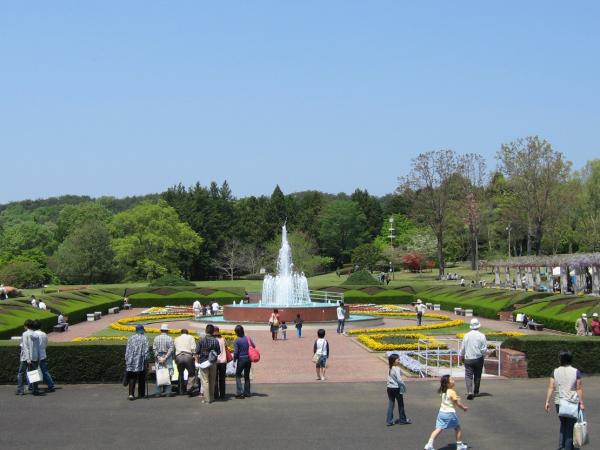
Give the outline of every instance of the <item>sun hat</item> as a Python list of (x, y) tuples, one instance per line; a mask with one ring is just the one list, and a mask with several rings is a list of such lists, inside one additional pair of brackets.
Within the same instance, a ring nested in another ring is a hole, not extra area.
[(168, 331), (169, 329), (168, 324), (162, 324), (160, 328), (161, 331)]
[(472, 330), (476, 330), (476, 329), (480, 328), (481, 325), (478, 319), (476, 318), (472, 318), (470, 322), (470, 327)]
[(580, 315), (584, 318), (587, 318), (587, 314), (586, 313), (582, 313), (582, 315)]
[(417, 301), (416, 302), (420, 304), (421, 302), (422, 304), (422, 300), (421, 299), (417, 299)]
[(137, 325), (136, 326), (136, 333), (144, 333), (145, 330), (143, 325), (139, 324)]
[(592, 315), (592, 317), (598, 317), (598, 313), (594, 312)]

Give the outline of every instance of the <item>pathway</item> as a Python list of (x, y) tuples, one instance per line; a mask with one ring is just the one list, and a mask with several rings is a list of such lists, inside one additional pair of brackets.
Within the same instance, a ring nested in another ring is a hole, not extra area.
[(145, 309), (140, 308), (127, 310), (122, 310), (117, 314), (112, 314), (104, 315), (98, 320), (91, 322), (87, 321), (72, 325), (70, 325), (68, 331), (60, 333), (61, 332), (54, 332), (48, 333), (48, 339), (52, 342), (67, 342), (78, 337), (88, 337), (106, 328), (116, 320), (137, 315)]

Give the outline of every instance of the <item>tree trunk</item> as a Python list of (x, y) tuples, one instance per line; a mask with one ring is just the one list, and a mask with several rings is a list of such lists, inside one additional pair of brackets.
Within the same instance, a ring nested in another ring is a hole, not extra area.
[(472, 270), (476, 270), (476, 261), (477, 257), (476, 252), (476, 236), (471, 226), (470, 233), (471, 259), (471, 268)]
[(441, 278), (442, 275), (444, 275), (445, 264), (443, 250), (443, 235), (438, 233), (437, 238), (437, 251), (439, 270), (439, 277)]
[(543, 230), (541, 221), (536, 224), (536, 255), (539, 256), (541, 255), (542, 245)]

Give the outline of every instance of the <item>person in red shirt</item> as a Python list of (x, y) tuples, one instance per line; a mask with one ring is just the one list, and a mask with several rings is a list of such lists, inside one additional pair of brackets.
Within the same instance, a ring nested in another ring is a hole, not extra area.
[(598, 313), (593, 313), (592, 318), (591, 327), (591, 331), (593, 336), (600, 336), (600, 321), (598, 315)]

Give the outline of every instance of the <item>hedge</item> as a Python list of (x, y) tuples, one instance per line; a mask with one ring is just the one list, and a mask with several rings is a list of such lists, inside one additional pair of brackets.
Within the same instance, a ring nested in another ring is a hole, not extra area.
[(219, 290), (207, 295), (202, 295), (192, 292), (180, 292), (170, 295), (162, 295), (151, 293), (137, 293), (128, 297), (131, 304), (135, 307), (143, 307), (192, 304), (194, 300), (199, 300), (201, 303), (212, 302), (216, 301), (221, 304), (229, 304), (236, 300), (236, 302), (244, 298), (242, 296)]
[(396, 290), (382, 291), (373, 295), (370, 295), (364, 292), (356, 290), (349, 290), (344, 293), (344, 300), (346, 304), (361, 303), (384, 304), (408, 304), (414, 301), (415, 297), (411, 294), (403, 291)]
[[(47, 349), (48, 363), (51, 374), (57, 383), (113, 383), (121, 381), (125, 367), (124, 363), (125, 343), (50, 343)], [(5, 341), (0, 343), (0, 359), (4, 362), (0, 367), (0, 383), (16, 384), (16, 378), (19, 361), (20, 350), (17, 342)]]
[(360, 270), (353, 273), (340, 285), (380, 285), (381, 283), (369, 272), (365, 270)]
[(23, 331), (23, 323), (28, 319), (32, 319), (39, 320), (43, 329), (47, 331), (51, 330), (53, 326), (57, 323), (57, 316), (49, 311), (45, 311), (33, 308), (31, 305), (22, 303), (15, 301), (3, 301), (0, 305), (0, 339), (9, 339), (13, 336), (21, 335)]
[(558, 355), (561, 350), (569, 350), (573, 352), (573, 366), (579, 369), (586, 375), (600, 373), (600, 339), (596, 337), (559, 336), (545, 335), (512, 337), (503, 342), (502, 347), (521, 351), (527, 354), (528, 373), (529, 377), (550, 377), (554, 368), (559, 366)]

